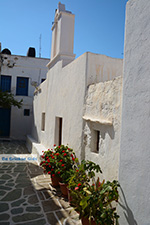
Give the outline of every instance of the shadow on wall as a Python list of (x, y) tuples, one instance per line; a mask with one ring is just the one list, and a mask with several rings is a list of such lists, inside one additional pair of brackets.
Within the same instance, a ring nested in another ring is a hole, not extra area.
[(105, 138), (106, 133), (108, 133), (108, 134), (112, 140), (115, 138), (115, 134), (114, 127), (109, 125), (101, 125), (101, 131), (102, 129), (101, 136), (104, 140)]
[(124, 215), (127, 221), (127, 224), (130, 225), (138, 225), (138, 224), (134, 218), (134, 216), (131, 210), (128, 205), (126, 200), (125, 195), (121, 186), (120, 187), (121, 196), (120, 198), (121, 202), (118, 203), (119, 205), (123, 210)]
[(31, 128), (31, 135), (33, 139), (39, 143), (40, 143), (39, 134), (38, 136), (38, 131), (35, 120), (35, 116), (34, 115), (35, 115), (34, 110), (34, 102), (33, 100), (33, 118)]

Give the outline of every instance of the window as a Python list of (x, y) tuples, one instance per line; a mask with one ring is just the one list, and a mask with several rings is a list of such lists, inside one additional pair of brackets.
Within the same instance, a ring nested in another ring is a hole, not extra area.
[(10, 92), (11, 90), (11, 76), (9, 76), (1, 75), (1, 85), (0, 86), (2, 91), (5, 92), (5, 91)]
[(27, 96), (28, 96), (28, 88), (29, 78), (21, 77), (17, 77), (17, 82), (16, 95)]
[(92, 151), (96, 153), (99, 153), (100, 145), (100, 131), (98, 130), (93, 130), (93, 146)]
[(47, 79), (42, 78), (41, 81), (41, 83), (45, 81)]
[(42, 117), (41, 130), (44, 131), (45, 131), (45, 113), (42, 113)]
[(55, 122), (55, 144), (57, 145), (61, 145), (62, 143), (62, 127), (63, 119), (60, 117), (56, 117)]
[(24, 116), (30, 116), (30, 109), (24, 109)]
[(100, 131), (95, 131), (96, 133), (96, 152), (98, 153), (99, 152), (100, 138)]

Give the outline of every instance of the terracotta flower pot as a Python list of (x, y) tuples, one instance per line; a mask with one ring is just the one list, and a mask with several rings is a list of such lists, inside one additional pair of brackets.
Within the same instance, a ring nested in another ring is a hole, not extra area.
[(68, 184), (63, 183), (59, 182), (60, 187), (61, 191), (64, 196), (68, 196), (68, 187), (67, 189)]
[(59, 185), (60, 178), (56, 176), (52, 177), (54, 176), (51, 176), (52, 186), (54, 187), (58, 187)]
[(88, 218), (83, 217), (82, 219), (81, 217), (82, 224), (84, 225), (96, 225), (96, 223), (92, 218), (91, 220), (91, 224), (90, 223), (88, 219)]

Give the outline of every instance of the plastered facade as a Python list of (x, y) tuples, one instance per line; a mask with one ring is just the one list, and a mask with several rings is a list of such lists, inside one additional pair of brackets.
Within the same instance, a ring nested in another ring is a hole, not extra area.
[[(32, 133), (30, 137), (28, 137), (28, 145), (31, 150), (36, 147), (31, 147), (34, 139), (38, 143), (36, 146), (38, 154), (42, 154), (41, 149), (41, 145), (45, 148), (52, 148), (54, 144), (58, 144), (57, 126), (60, 117), (62, 120), (62, 144), (67, 145), (67, 144), (74, 149), (79, 160), (83, 159), (87, 159), (91, 160), (92, 154), (88, 141), (90, 140), (91, 135), (87, 128), (88, 123), (86, 118), (83, 117), (89, 116), (90, 119), (95, 118), (106, 120), (111, 119), (111, 125), (98, 123), (94, 121), (92, 124), (97, 127), (105, 138), (104, 139), (98, 155), (93, 156), (93, 160), (98, 164), (102, 163), (105, 170), (106, 179), (115, 179), (118, 175), (118, 168), (120, 132), (120, 120), (122, 80), (122, 68), (123, 64), (122, 60), (88, 52), (85, 53), (78, 58), (72, 61), (73, 48), (71, 46), (67, 57), (71, 62), (64, 66), (64, 62), (66, 62), (66, 50), (61, 48), (59, 52), (57, 48), (58, 55), (53, 56), (54, 46), (52, 46), (51, 61), (47, 65), (49, 69), (46, 81), (39, 86), (39, 91), (36, 92), (34, 98), (34, 106), (33, 110), (34, 114), (34, 122), (32, 128)], [(73, 17), (70, 11), (66, 17), (67, 12), (61, 12), (61, 21), (59, 19), (57, 25), (58, 29), (60, 25), (65, 29), (68, 28), (69, 21), (66, 22), (66, 18), (72, 22)], [(58, 32), (59, 36), (55, 36), (55, 31), (53, 26), (52, 28), (52, 45), (54, 44), (54, 35), (58, 43), (62, 42), (61, 38), (65, 38), (64, 33)], [(45, 122), (44, 131), (43, 129), (43, 114), (44, 112)], [(106, 164), (102, 161), (107, 158)], [(70, 35), (73, 43), (73, 37), (71, 33)], [(55, 17), (60, 15), (56, 13)], [(59, 9), (59, 5), (57, 12), (60, 12)], [(73, 32), (72, 27), (70, 32)], [(113, 167), (114, 162), (116, 166)], [(113, 171), (110, 174), (109, 171)]]
[(120, 156), (119, 179), (121, 186), (120, 196), (121, 206), (119, 209), (120, 219), (120, 224), (124, 225), (128, 224), (148, 225), (150, 224), (150, 154), (150, 140), (149, 136), (150, 132), (150, 62), (149, 64), (150, 56), (150, 0), (141, 1), (143, 0), (130, 0), (127, 4), (126, 19), (125, 42), (125, 50), (123, 80), (123, 92), (122, 115), (121, 141)]
[[(99, 164), (103, 170), (103, 174), (101, 178), (110, 179), (119, 179), (120, 186), (120, 197), (118, 211), (120, 216), (119, 225), (150, 225), (150, 193), (149, 189), (150, 179), (150, 156), (149, 152), (150, 140), (149, 136), (150, 130), (150, 65), (149, 61), (150, 57), (150, 46), (149, 42), (150, 32), (150, 0), (129, 0), (127, 4), (125, 34), (124, 65), (122, 65), (122, 60), (108, 57), (91, 53), (86, 53), (73, 61), (73, 57), (57, 54), (48, 65), (49, 69), (46, 82), (40, 86), (40, 91), (36, 93), (34, 101), (34, 123), (32, 133), (32, 137), (28, 137), (28, 146), (41, 154), (43, 149), (51, 147), (55, 144), (55, 130), (56, 126), (55, 119), (59, 117), (63, 118), (62, 129), (62, 144), (68, 144), (73, 148), (80, 159), (89, 159)], [(41, 131), (41, 117), (43, 110), (45, 114), (45, 130)], [(95, 145), (95, 131), (99, 135)], [(95, 151), (95, 146), (98, 148), (98, 152)]]
[[(24, 56), (13, 55), (1, 54), (1, 75), (4, 75), (11, 76), (11, 92), (15, 95), (15, 99), (21, 101), (19, 100), (23, 99), (23, 104), (21, 110), (16, 107), (11, 107), (10, 129), (10, 138), (13, 139), (22, 140), (26, 140), (26, 136), (31, 133), (31, 126), (33, 118), (33, 106), (32, 108), (33, 100), (33, 95), (36, 87), (41, 83), (41, 79), (45, 79), (46, 77), (47, 70), (46, 65), (48, 63), (49, 59), (40, 58), (36, 58)], [(28, 95), (26, 96), (16, 95), (17, 77), (24, 77), (29, 78), (28, 91)], [(30, 111), (30, 115), (28, 116), (24, 116), (24, 109), (29, 109)]]
[[(59, 61), (57, 64), (48, 71), (46, 81), (40, 85), (39, 90), (35, 95), (34, 100), (34, 125), (32, 131), (32, 137), (38, 142), (43, 144), (46, 148), (50, 148), (56, 143), (55, 132), (56, 123), (55, 122), (56, 117), (63, 118), (62, 131), (62, 143), (67, 144), (73, 148), (77, 155), (78, 159), (83, 159), (85, 156), (85, 150), (86, 144), (83, 140), (85, 135), (85, 129), (84, 129), (86, 121), (83, 117), (87, 114), (93, 119), (93, 113), (96, 113), (95, 106), (96, 105), (91, 105), (90, 115), (88, 111), (89, 101), (86, 101), (86, 99), (90, 99), (91, 93), (87, 90), (92, 90), (92, 85), (89, 86), (90, 79), (87, 74), (91, 74), (88, 69), (94, 74), (97, 65), (90, 67), (91, 62), (89, 58), (94, 60), (92, 56), (102, 58), (107, 65), (107, 60), (112, 62), (113, 68), (120, 70), (121, 74), (122, 60), (117, 61), (117, 60), (112, 58), (106, 57), (102, 55), (95, 55), (89, 52), (84, 54), (66, 66), (62, 68), (62, 62)], [(99, 105), (104, 98), (105, 93), (109, 91), (108, 98), (112, 95), (111, 100), (105, 104), (110, 107), (111, 113), (110, 117), (113, 118), (114, 125), (119, 120), (120, 112), (120, 107), (121, 99), (120, 95), (121, 83), (121, 79), (119, 76), (108, 82), (104, 81), (94, 85), (97, 95), (97, 97), (93, 97), (91, 104), (96, 104)], [(43, 111), (45, 114), (45, 129), (46, 130), (42, 131), (42, 115)], [(98, 114), (95, 114), (99, 119), (101, 108), (96, 107), (98, 111), (99, 109)], [(107, 120), (108, 116), (104, 112), (103, 118)], [(119, 133), (119, 124), (114, 131)], [(108, 64), (107, 68), (111, 71), (112, 68)], [(96, 162), (100, 163), (99, 162), (100, 154), (97, 158)], [(103, 62), (99, 61), (99, 65), (103, 65)], [(99, 97), (102, 92), (103, 94), (103, 98)], [(117, 99), (113, 103), (113, 98)], [(92, 158), (88, 154), (88, 159)], [(118, 157), (118, 152), (116, 149), (117, 155)], [(114, 115), (115, 112), (118, 115)], [(107, 89), (107, 84), (109, 85)], [(106, 90), (104, 93), (104, 88)], [(111, 90), (108, 88), (111, 87)]]
[[(112, 80), (98, 83), (89, 86), (88, 88), (86, 100), (86, 108), (83, 117), (85, 121), (84, 134), (85, 156), (85, 159), (91, 160), (100, 165), (103, 172), (101, 179), (107, 179), (109, 180), (118, 179), (119, 157), (120, 143), (121, 111), (122, 89), (122, 77), (117, 77)], [(97, 153), (95, 143), (96, 141), (95, 132), (100, 131), (98, 146), (99, 150)]]

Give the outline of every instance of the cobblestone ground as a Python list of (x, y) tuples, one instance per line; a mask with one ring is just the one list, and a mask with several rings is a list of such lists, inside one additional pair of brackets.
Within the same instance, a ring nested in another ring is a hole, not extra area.
[[(78, 218), (78, 214), (69, 206), (68, 200), (62, 197), (59, 189), (56, 189), (51, 186), (51, 181), (49, 175), (44, 175), (42, 169), (35, 163), (0, 163), (0, 225), (50, 225), (77, 225), (82, 224)], [(3, 154), (27, 154), (27, 150), (23, 142), (4, 142), (0, 141), (0, 153)]]

